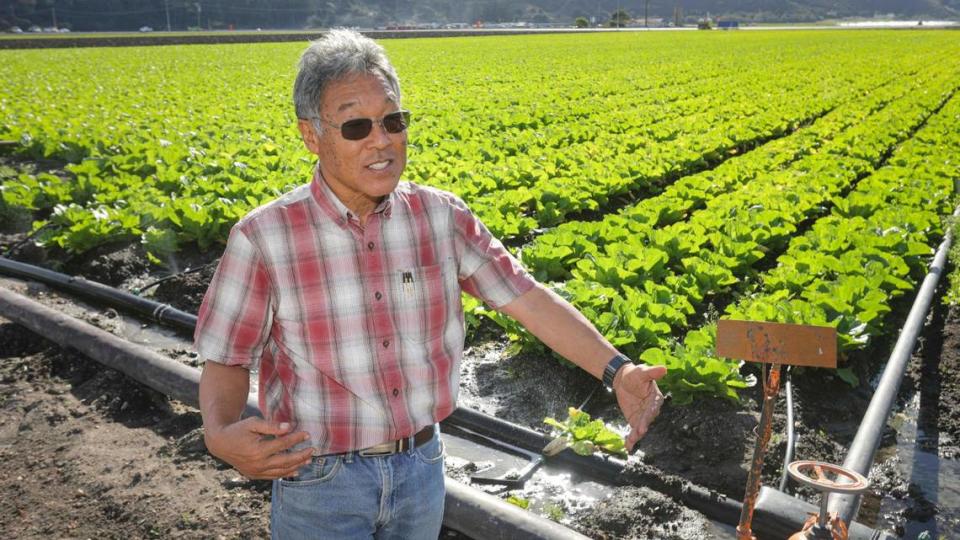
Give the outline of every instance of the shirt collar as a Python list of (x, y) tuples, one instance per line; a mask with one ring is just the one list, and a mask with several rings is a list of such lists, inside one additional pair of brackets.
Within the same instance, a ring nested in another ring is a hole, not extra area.
[[(321, 209), (343, 227), (350, 219), (358, 219), (336, 195), (329, 186), (321, 173), (319, 165), (316, 165), (311, 185), (311, 193)], [(394, 192), (390, 192), (378, 205), (372, 213), (382, 213), (384, 218), (390, 219), (392, 212)]]

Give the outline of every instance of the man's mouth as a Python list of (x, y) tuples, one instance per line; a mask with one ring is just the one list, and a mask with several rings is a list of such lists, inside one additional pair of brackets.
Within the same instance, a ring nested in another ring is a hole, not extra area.
[(366, 167), (375, 171), (379, 171), (383, 170), (391, 164), (392, 160), (384, 160), (382, 161), (378, 161), (371, 164)]

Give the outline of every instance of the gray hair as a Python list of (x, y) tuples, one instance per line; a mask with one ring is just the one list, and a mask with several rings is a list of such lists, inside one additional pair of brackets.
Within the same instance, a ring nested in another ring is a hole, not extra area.
[(393, 97), (399, 104), (400, 98), (399, 80), (382, 47), (372, 40), (355, 31), (344, 29), (334, 29), (312, 42), (302, 55), (299, 62), (299, 70), (295, 81), (293, 98), (297, 117), (301, 119), (311, 119), (319, 117), (321, 101), (324, 92), (330, 83), (352, 75), (363, 74), (372, 74), (382, 76), (394, 93)]

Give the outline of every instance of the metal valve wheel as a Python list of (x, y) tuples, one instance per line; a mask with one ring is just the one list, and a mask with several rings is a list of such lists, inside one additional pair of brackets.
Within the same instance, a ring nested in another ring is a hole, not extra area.
[(820, 491), (848, 494), (858, 494), (868, 490), (869, 482), (867, 478), (857, 472), (835, 465), (823, 462), (807, 460), (793, 461), (788, 466), (788, 471), (792, 478), (798, 482)]
[(828, 497), (826, 493), (858, 494), (867, 490), (869, 486), (869, 479), (858, 473), (840, 466), (818, 461), (800, 460), (788, 464), (788, 472), (793, 479), (802, 484), (822, 492), (819, 514), (812, 516), (804, 525), (803, 529), (790, 537), (790, 540), (846, 540), (848, 537), (846, 525), (838, 516), (829, 514), (827, 508)]

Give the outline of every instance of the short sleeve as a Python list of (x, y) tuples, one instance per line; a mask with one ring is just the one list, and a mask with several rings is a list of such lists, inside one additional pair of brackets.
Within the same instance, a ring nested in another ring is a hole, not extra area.
[(201, 358), (223, 364), (248, 367), (259, 360), (266, 342), (272, 322), (273, 305), (269, 275), (260, 252), (243, 231), (239, 222), (231, 231), (226, 248), (201, 305), (194, 337), (195, 349)]
[(452, 197), (453, 220), (456, 228), (456, 249), (459, 260), (459, 278), (462, 289), (473, 296), (482, 300), (492, 308), (502, 307), (532, 288), (536, 283), (533, 277), (524, 269), (520, 263), (469, 209), (459, 198)]

